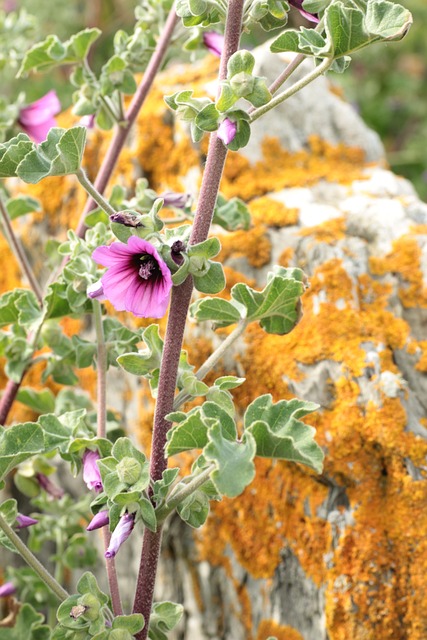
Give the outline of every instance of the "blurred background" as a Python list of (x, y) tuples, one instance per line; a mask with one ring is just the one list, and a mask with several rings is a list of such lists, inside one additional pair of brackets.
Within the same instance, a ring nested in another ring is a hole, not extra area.
[[(427, 0), (400, 0), (403, 5), (413, 13), (414, 23), (409, 33), (401, 42), (371, 46), (354, 57), (349, 69), (342, 75), (330, 74), (331, 80), (342, 89), (344, 95), (359, 112), (367, 124), (380, 135), (387, 150), (389, 163), (394, 172), (409, 178), (423, 199), (427, 201), (427, 39), (424, 34), (427, 23)], [(62, 69), (52, 74), (33, 76), (31, 82), (14, 80), (16, 70), (2, 64), (2, 48), (14, 46), (18, 51), (52, 33), (56, 33), (61, 39), (65, 39), (86, 26), (98, 26), (103, 30), (103, 36), (97, 43), (92, 64), (96, 67), (111, 54), (111, 44), (115, 31), (120, 28), (131, 31), (133, 21), (134, 9), (138, 0), (93, 0), (89, 2), (77, 0), (55, 0), (54, 4), (46, 0), (3, 0), (0, 4), (5, 12), (0, 21), (7, 19), (7, 12), (24, 8), (30, 16), (36, 16), (36, 21), (29, 17), (16, 27), (13, 43), (7, 42), (0, 43), (0, 79), (3, 99), (15, 98), (25, 85), (26, 102), (35, 100), (52, 88), (56, 89), (63, 105), (70, 105), (73, 88), (68, 81), (67, 69)], [(296, 26), (302, 22), (297, 11), (291, 11), (291, 26)]]

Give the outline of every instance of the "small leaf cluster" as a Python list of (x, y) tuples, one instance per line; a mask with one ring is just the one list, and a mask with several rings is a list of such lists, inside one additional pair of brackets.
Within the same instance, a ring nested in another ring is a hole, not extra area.
[(4, 70), (8, 68), (16, 69), (22, 57), (22, 52), (28, 48), (32, 42), (37, 29), (37, 19), (23, 9), (18, 12), (8, 12), (2, 11), (0, 14), (0, 70)]
[(100, 589), (94, 576), (87, 571), (81, 577), (77, 585), (77, 594), (68, 597), (59, 607), (57, 613), (58, 624), (53, 631), (52, 640), (86, 640), (90, 639), (97, 640), (132, 640), (135, 634), (142, 630), (144, 626), (144, 620), (142, 614), (121, 615), (113, 617), (108, 607), (109, 597)]
[(177, 0), (176, 7), (177, 14), (182, 20), (183, 25), (186, 27), (194, 27), (199, 25), (205, 27), (217, 23), (221, 20), (224, 21), (225, 17), (225, 12), (223, 4), (216, 0)]
[(255, 25), (259, 25), (266, 31), (285, 27), (288, 21), (288, 13), (290, 9), (288, 0), (256, 0), (250, 4), (249, 12), (244, 21), (246, 29), (252, 29)]
[(412, 17), (409, 11), (400, 5), (386, 0), (350, 0), (345, 3), (340, 0), (333, 0), (329, 2), (318, 0), (306, 0), (303, 8), (320, 12), (325, 33), (303, 27), (298, 30), (288, 30), (283, 33), (272, 43), (271, 48), (272, 52), (292, 51), (312, 56), (318, 59), (328, 59), (337, 61), (333, 68), (337, 71), (343, 71), (348, 64), (350, 55), (360, 49), (377, 42), (399, 40), (404, 37), (412, 23)]
[(150, 482), (149, 463), (144, 454), (137, 449), (128, 438), (122, 437), (115, 442), (112, 448), (110, 456), (102, 458), (98, 463), (103, 483), (104, 493), (97, 497), (91, 505), (98, 511), (107, 506), (109, 511), (110, 529), (114, 530), (121, 515), (126, 512), (138, 514), (144, 525), (154, 532), (157, 527), (157, 523), (153, 506), (147, 495), (146, 491)]
[(194, 142), (199, 142), (205, 133), (217, 130), (226, 118), (236, 124), (237, 128), (235, 136), (231, 142), (225, 146), (230, 149), (235, 151), (247, 145), (250, 137), (250, 117), (245, 110), (233, 108), (236, 102), (243, 98), (255, 107), (263, 106), (271, 100), (271, 95), (262, 77), (254, 75), (255, 58), (249, 51), (244, 50), (235, 52), (230, 58), (227, 65), (227, 79), (221, 82), (221, 93), (215, 104), (208, 98), (194, 98), (191, 90), (180, 91), (170, 96), (165, 97), (166, 103), (185, 121), (190, 123), (191, 136)]

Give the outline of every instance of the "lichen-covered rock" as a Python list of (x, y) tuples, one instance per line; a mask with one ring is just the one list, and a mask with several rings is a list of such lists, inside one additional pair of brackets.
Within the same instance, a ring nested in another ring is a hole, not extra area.
[[(279, 110), (260, 120), (251, 143), (242, 153), (229, 155), (221, 187), (227, 198), (236, 195), (248, 201), (253, 223), (251, 230), (221, 235), (229, 289), (239, 279), (263, 287), (268, 269), (273, 263), (304, 268), (311, 284), (303, 299), (304, 317), (293, 332), (285, 336), (270, 335), (252, 325), (240, 347), (227, 357), (227, 365), (248, 379), (234, 394), (241, 410), (259, 394), (271, 393), (275, 400), (297, 396), (322, 405), (312, 420), (326, 454), (324, 473), (319, 477), (300, 465), (258, 459), (256, 480), (239, 498), (214, 504), (207, 526), (195, 534), (173, 519), (165, 532), (165, 553), (156, 596), (184, 602), (187, 612), (180, 638), (262, 640), (273, 634), (280, 640), (426, 640), (427, 614), (423, 601), (427, 582), (427, 484), (425, 479), (427, 446), (427, 206), (419, 200), (408, 182), (385, 170), (380, 143), (323, 78)], [(163, 76), (142, 112), (114, 179), (132, 187), (137, 176), (146, 175), (155, 190), (197, 188), (205, 151), (189, 143), (180, 123), (174, 122), (161, 98), (184, 82), (200, 90), (214, 79), (215, 60), (193, 68), (180, 67)], [(51, 178), (30, 190), (42, 200), (51, 228), (75, 223), (82, 205), (81, 191), (71, 178)], [(201, 364), (218, 337), (192, 327), (186, 338), (193, 363)], [(125, 416), (143, 443), (148, 444), (152, 417), (146, 389), (137, 392), (142, 406), (138, 415)], [(109, 141), (94, 132), (87, 156), (89, 171), (98, 165)], [(129, 578), (130, 571), (125, 548), (118, 567)], [(263, 74), (275, 73), (263, 52), (260, 65)], [(93, 374), (82, 372), (86, 389), (93, 385)], [(112, 408), (123, 410), (123, 402), (111, 395)], [(182, 457), (181, 465), (189, 465), (189, 457)]]

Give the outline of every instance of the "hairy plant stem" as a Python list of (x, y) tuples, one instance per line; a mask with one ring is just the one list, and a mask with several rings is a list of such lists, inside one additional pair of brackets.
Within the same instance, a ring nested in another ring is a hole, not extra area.
[[(179, 359), (193, 286), (190, 276), (182, 285), (173, 288), (161, 366), (154, 424), (150, 473), (153, 481), (160, 479), (167, 465), (164, 451), (167, 432), (172, 425), (164, 418), (173, 408)], [(190, 240), (190, 245), (204, 241), (208, 236), (226, 157), (228, 151), (215, 134), (211, 134), (207, 159), (194, 223)], [(161, 545), (162, 527), (155, 533), (145, 528), (142, 549), (141, 560), (134, 603), (133, 611), (144, 615), (145, 627), (136, 637), (140, 640), (146, 640), (148, 634), (149, 622), (153, 598), (155, 580)], [(244, 0), (229, 0), (225, 31), (225, 41), (220, 66), (219, 80), (225, 79), (228, 59), (239, 48)]]
[(4, 425), (6, 423), (9, 413), (18, 393), (24, 377), (26, 373), (26, 369), (22, 375), (20, 381), (18, 382), (9, 379), (2, 394), (0, 402), (0, 425)]
[[(150, 90), (157, 73), (161, 66), (177, 22), (177, 18), (174, 4), (169, 13), (162, 33), (142, 79), (125, 115), (124, 121), (117, 127), (107, 152), (102, 163), (94, 183), (94, 187), (99, 193), (103, 194), (113, 172), (122, 149), (140, 110)], [(86, 230), (85, 219), (89, 212), (96, 207), (93, 199), (89, 198), (79, 221), (76, 232), (79, 237), (83, 237)]]
[(318, 77), (326, 72), (330, 68), (333, 63), (333, 59), (326, 58), (310, 72), (286, 90), (277, 95), (265, 105), (256, 109), (256, 110), (252, 112), (250, 121), (253, 122), (263, 115), (267, 113), (272, 109), (305, 87)]
[(25, 561), (51, 590), (61, 602), (68, 598), (69, 594), (55, 579), (32, 553), (15, 532), (8, 524), (0, 513), (0, 528), (14, 546)]
[(36, 278), (19, 238), (16, 235), (13, 228), (5, 205), (2, 198), (0, 196), (0, 214), (4, 232), (4, 234), (19, 264), (21, 271), (26, 277), (30, 285), (41, 306), (43, 303), (43, 292)]
[[(197, 372), (195, 377), (199, 380), (203, 380), (206, 376), (223, 356), (233, 343), (240, 337), (247, 327), (247, 323), (243, 318), (235, 328), (210, 356), (207, 359)], [(174, 411), (178, 410), (181, 405), (192, 398), (185, 391), (181, 391), (175, 398), (173, 408)]]
[[(100, 303), (96, 300), (92, 300), (95, 329), (97, 340), (97, 437), (106, 438), (106, 418), (107, 414), (106, 405), (106, 390), (107, 354), (102, 319), (102, 309)], [(105, 558), (108, 581), (114, 615), (123, 615), (123, 612), (114, 558)], [(104, 550), (105, 552), (108, 548), (111, 536), (107, 526), (102, 527)]]
[(94, 202), (106, 213), (110, 216), (116, 213), (116, 211), (95, 187), (87, 177), (85, 171), (81, 168), (79, 168), (75, 175), (83, 187), (86, 191), (91, 197)]

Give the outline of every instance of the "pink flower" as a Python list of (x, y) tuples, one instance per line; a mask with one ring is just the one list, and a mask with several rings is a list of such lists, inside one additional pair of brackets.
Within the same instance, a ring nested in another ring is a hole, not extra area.
[(98, 247), (92, 254), (93, 259), (109, 269), (101, 278), (103, 293), (118, 311), (126, 310), (138, 317), (161, 318), (165, 313), (168, 305), (170, 291), (172, 287), (172, 280), (170, 271), (166, 264), (160, 257), (154, 246), (147, 241), (136, 236), (131, 236), (126, 243), (114, 242), (109, 246)]
[(54, 498), (59, 499), (63, 497), (64, 491), (60, 488), (55, 485), (45, 474), (41, 473), (36, 473), (36, 478), (41, 488), (42, 488), (50, 495)]
[(21, 109), (18, 118), (18, 122), (22, 128), (36, 143), (40, 143), (45, 140), (50, 129), (56, 126), (56, 121), (53, 116), (60, 112), (61, 108), (59, 100), (55, 91), (51, 90), (45, 96)]
[(91, 114), (93, 115), (86, 115), (81, 117), (79, 121), (79, 126), (84, 126), (88, 129), (93, 129), (95, 125), (95, 115)]
[(209, 32), (203, 32), (203, 43), (208, 50), (214, 55), (221, 57), (222, 52), (224, 44), (224, 37), (223, 35), (213, 31)]
[(304, 10), (302, 4), (303, 4), (303, 0), (289, 0), (289, 4), (295, 7), (304, 17), (310, 21), (315, 22), (319, 22), (319, 18), (314, 14), (312, 14)]
[(86, 449), (83, 455), (82, 462), (83, 460), (83, 479), (89, 489), (94, 489), (97, 493), (103, 490), (102, 480), (96, 461), (100, 459), (99, 451), (93, 451)]
[(102, 510), (95, 515), (85, 530), (90, 531), (95, 530), (104, 526), (109, 523), (109, 514), (108, 510)]
[(184, 209), (187, 205), (191, 197), (189, 193), (179, 193), (171, 191), (166, 191), (159, 195), (160, 198), (163, 198), (164, 201), (163, 205), (166, 207), (172, 207), (180, 209)]
[(38, 520), (32, 518), (19, 513), (18, 514), (16, 519), (16, 523), (15, 528), (19, 529), (28, 527), (34, 525), (38, 523)]
[(236, 134), (237, 130), (237, 124), (229, 119), (230, 118), (225, 118), (218, 128), (217, 135), (224, 143), (226, 145), (230, 143), (234, 138)]
[(120, 518), (119, 522), (113, 532), (111, 536), (109, 547), (105, 553), (105, 558), (113, 558), (117, 553), (120, 547), (127, 539), (130, 535), (134, 527), (135, 521), (135, 514), (125, 514)]
[(0, 597), (7, 597), (16, 593), (16, 588), (12, 582), (6, 582), (0, 586)]

